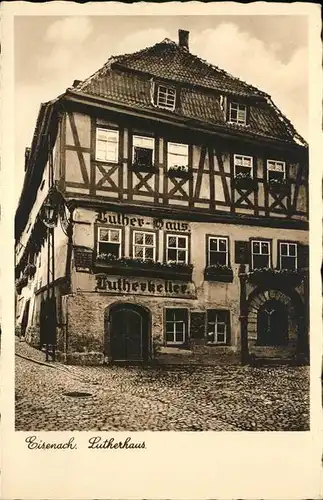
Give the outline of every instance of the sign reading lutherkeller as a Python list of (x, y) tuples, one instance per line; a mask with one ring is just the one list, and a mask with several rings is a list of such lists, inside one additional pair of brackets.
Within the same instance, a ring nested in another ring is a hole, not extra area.
[(115, 226), (127, 226), (137, 228), (149, 228), (157, 230), (161, 229), (171, 231), (190, 232), (190, 225), (186, 222), (170, 220), (166, 220), (159, 218), (140, 217), (133, 215), (126, 215), (119, 213), (113, 213), (102, 211), (98, 211), (97, 214), (96, 222), (101, 223), (107, 224)]
[(121, 294), (157, 296), (164, 297), (189, 298), (196, 299), (196, 292), (194, 284), (185, 282), (171, 280), (134, 278), (126, 278), (101, 274), (95, 275), (96, 284), (95, 291), (99, 292), (103, 292)]

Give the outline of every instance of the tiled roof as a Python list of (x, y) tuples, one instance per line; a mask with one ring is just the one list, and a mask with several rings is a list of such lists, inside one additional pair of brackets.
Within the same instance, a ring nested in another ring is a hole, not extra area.
[[(174, 114), (233, 130), (243, 131), (248, 135), (253, 135), (274, 138), (289, 142), (295, 142), (295, 136), (301, 143), (306, 144), (304, 140), (299, 136), (292, 125), (280, 112), (275, 106), (267, 94), (199, 58), (170, 40), (166, 40), (153, 46), (132, 54), (111, 57), (105, 65), (93, 75), (76, 86), (72, 91), (98, 96), (136, 108), (156, 109), (151, 101), (151, 79), (169, 80), (180, 85), (180, 106), (174, 111), (161, 110), (169, 116)], [(248, 126), (244, 127), (227, 123), (220, 107), (219, 94), (229, 95), (233, 97), (238, 95), (249, 101), (250, 114)]]

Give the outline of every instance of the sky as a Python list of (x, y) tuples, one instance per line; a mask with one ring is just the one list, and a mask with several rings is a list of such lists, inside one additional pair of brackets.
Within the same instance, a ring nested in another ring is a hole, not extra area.
[(133, 52), (162, 41), (165, 37), (178, 41), (178, 29), (188, 30), (190, 34), (190, 51), (271, 95), (274, 102), (291, 121), (303, 138), (308, 139), (308, 45), (307, 18), (303, 16), (234, 16), (225, 16), (88, 16), (16, 16), (15, 21), (14, 46), (15, 68), (15, 185), (17, 199), (20, 195), (24, 171), (24, 151), (31, 143), (40, 103), (52, 100), (71, 86), (74, 80), (82, 80), (94, 73), (113, 55)]

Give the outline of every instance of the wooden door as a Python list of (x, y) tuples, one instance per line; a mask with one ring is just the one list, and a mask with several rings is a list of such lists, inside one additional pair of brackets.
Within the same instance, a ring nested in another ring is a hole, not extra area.
[(124, 304), (126, 305), (120, 305), (112, 309), (110, 313), (110, 347), (111, 357), (113, 361), (141, 361), (146, 358), (147, 346), (147, 337), (148, 327), (147, 312), (138, 306)]
[(288, 341), (288, 312), (284, 304), (276, 300), (270, 300), (261, 306), (258, 312), (257, 323), (257, 336), (259, 345), (278, 346), (286, 345)]

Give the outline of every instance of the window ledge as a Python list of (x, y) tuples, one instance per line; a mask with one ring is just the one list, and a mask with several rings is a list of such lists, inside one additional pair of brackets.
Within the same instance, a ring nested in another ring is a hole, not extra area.
[(206, 267), (204, 271), (204, 277), (205, 281), (218, 282), (222, 282), (229, 283), (233, 282), (233, 270), (229, 268), (228, 269), (228, 270), (215, 269), (211, 267)]
[(131, 262), (130, 258), (128, 262), (122, 262), (114, 261), (108, 262), (99, 260), (95, 261), (94, 272), (101, 272), (110, 271), (108, 272), (122, 275), (146, 277), (164, 278), (168, 279), (184, 281), (190, 281), (192, 277), (192, 267), (188, 266), (168, 267), (156, 262), (139, 263), (135, 261)]
[(161, 347), (160, 354), (169, 354), (184, 355), (188, 355), (192, 354), (192, 351), (190, 349), (186, 349), (182, 346), (184, 345), (179, 345), (173, 344), (175, 345), (169, 345)]
[(178, 178), (187, 179), (191, 178), (191, 172), (188, 170), (169, 169), (167, 171), (167, 176), (171, 178)]
[(130, 168), (131, 171), (136, 172), (153, 173), (157, 173), (158, 171), (158, 167), (154, 165), (146, 165), (133, 163)]

